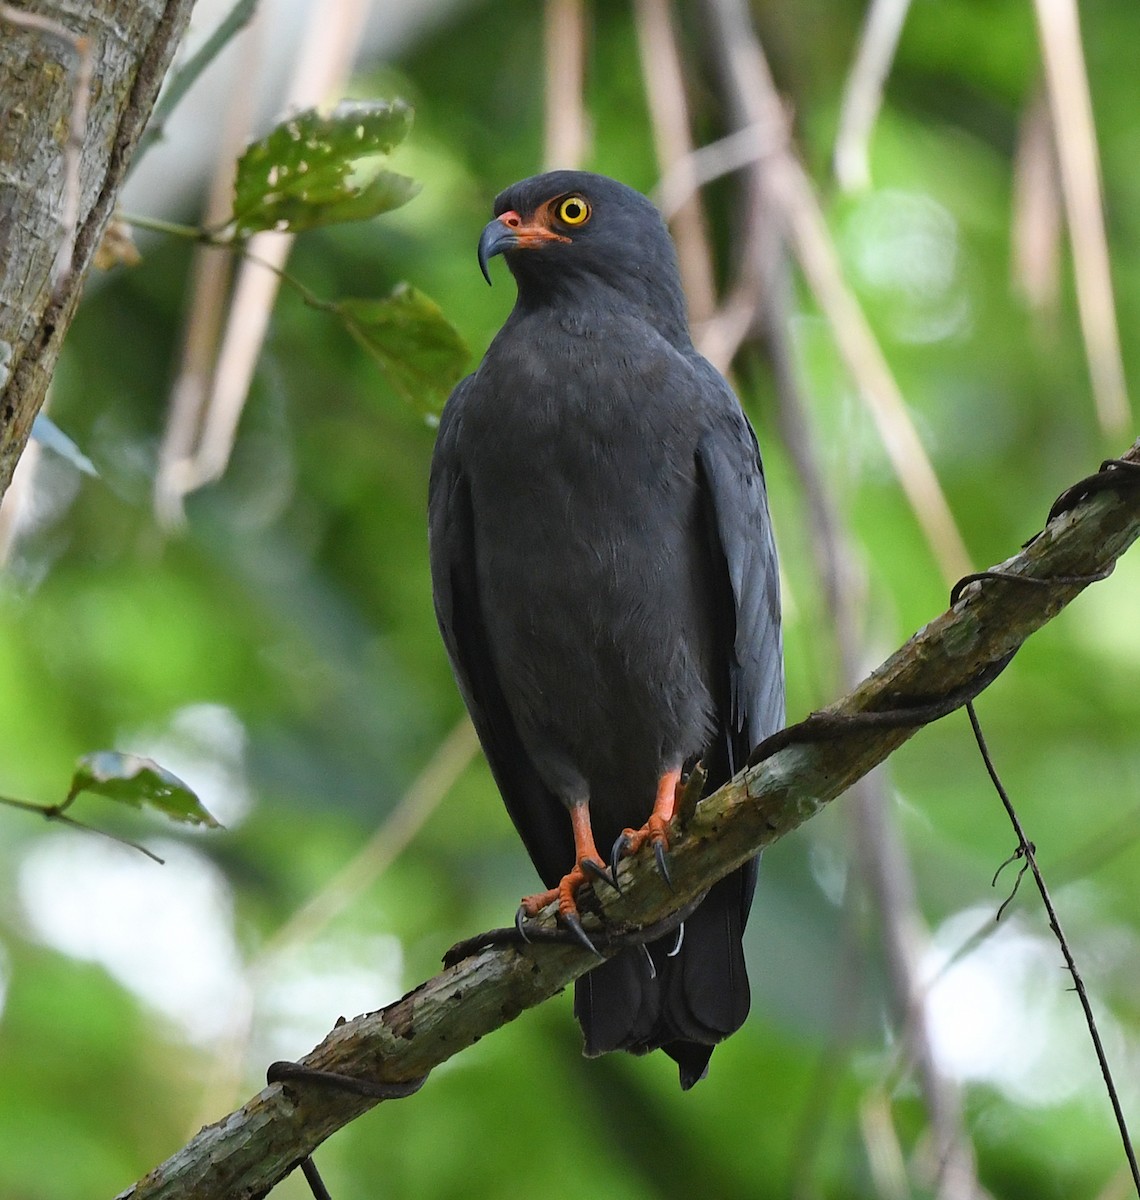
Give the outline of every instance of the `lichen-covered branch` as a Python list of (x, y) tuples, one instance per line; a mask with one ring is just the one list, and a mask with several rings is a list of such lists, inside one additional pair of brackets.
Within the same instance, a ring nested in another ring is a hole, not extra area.
[[(1031, 545), (995, 569), (1033, 584), (997, 577), (968, 586), (957, 604), (924, 627), (853, 691), (825, 712), (834, 717), (930, 706), (947, 696), (964, 696), (1086, 587), (1088, 578), (1103, 575), (1140, 535), (1140, 472), (1127, 472), (1129, 485), (1095, 492), (1058, 516)], [(631, 860), (621, 864), (622, 897), (604, 896), (609, 927), (646, 925), (665, 918), (761, 848), (792, 832), (914, 734), (918, 726), (836, 721), (827, 739), (793, 742), (741, 774), (700, 804), (670, 851), (670, 868), (676, 892), (668, 892), (650, 862)], [(382, 1082), (407, 1083), (567, 986), (597, 961), (576, 944), (493, 945), (476, 951), (385, 1008), (338, 1026), (303, 1062), (306, 1067)], [(329, 1135), (377, 1102), (315, 1082), (270, 1085), (237, 1111), (201, 1131), (188, 1145), (120, 1196), (119, 1200), (175, 1200), (262, 1197)], [(1140, 441), (1124, 457), (1140, 464)]]
[[(87, 271), (111, 214), (133, 151), (146, 123), (168, 65), (189, 20), (194, 0), (91, 0), (81, 5), (35, 0), (22, 4), (20, 21), (6, 21), (0, 13), (0, 124), (0, 499), (5, 493), (47, 390), (63, 338), (73, 316)], [(89, 86), (86, 106), (76, 104), (75, 88)], [(71, 249), (60, 271), (60, 247)]]

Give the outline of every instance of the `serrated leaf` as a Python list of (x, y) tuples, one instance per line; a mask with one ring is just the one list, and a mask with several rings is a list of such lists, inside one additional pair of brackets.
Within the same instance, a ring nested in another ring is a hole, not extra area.
[(396, 390), (425, 413), (437, 412), (464, 371), (469, 357), (468, 347), (436, 303), (413, 287), (405, 283), (399, 285), (388, 297), (379, 299), (344, 299), (329, 306), (344, 320), (349, 330), (380, 365)]
[(220, 829), (220, 824), (204, 807), (192, 789), (176, 776), (149, 758), (115, 751), (96, 751), (83, 756), (78, 761), (69, 792), (69, 800), (82, 791), (92, 792), (136, 808), (149, 807), (156, 809), (176, 822)]
[(285, 120), (261, 140), (251, 144), (237, 163), (233, 220), (237, 236), (272, 229), (296, 232), (338, 222), (367, 219), (403, 205), (419, 191), (420, 185), (410, 178), (379, 168), (378, 160), (405, 138), (412, 124), (412, 109), (403, 101), (344, 101), (326, 116), (312, 109)]

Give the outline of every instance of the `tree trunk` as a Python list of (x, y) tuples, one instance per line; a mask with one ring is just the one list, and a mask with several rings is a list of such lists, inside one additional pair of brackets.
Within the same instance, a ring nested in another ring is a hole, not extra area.
[(50, 382), (63, 338), (72, 320), (88, 268), (110, 217), (134, 149), (149, 116), (169, 62), (189, 20), (194, 0), (30, 0), (22, 5), (0, 4), (0, 243), (0, 499), (6, 491)]

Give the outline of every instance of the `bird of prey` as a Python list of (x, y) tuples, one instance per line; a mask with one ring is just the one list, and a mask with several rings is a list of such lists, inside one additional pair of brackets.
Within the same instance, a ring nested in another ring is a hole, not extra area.
[[(528, 915), (557, 897), (562, 920), (581, 934), (575, 895), (585, 880), (614, 880), (600, 847), (615, 846), (613, 861), (648, 844), (663, 863), (682, 770), (701, 759), (715, 788), (742, 766), (753, 746), (784, 723), (784, 696), (778, 572), (758, 444), (732, 390), (692, 343), (673, 243), (650, 200), (613, 179), (584, 172), (555, 170), (503, 190), (479, 242), (479, 266), (502, 253), (517, 284), (517, 303), (476, 371), (458, 384), (443, 411), (432, 465), (429, 502), (430, 557), (436, 613), (451, 664), (503, 799), (547, 891), (523, 900)], [(755, 859), (713, 886), (677, 935), (618, 953), (576, 982), (575, 1006), (588, 1054), (662, 1049), (677, 1062), (683, 1089), (704, 1078), (713, 1046), (740, 1027), (749, 1009), (749, 990), (741, 941), (757, 877)]]

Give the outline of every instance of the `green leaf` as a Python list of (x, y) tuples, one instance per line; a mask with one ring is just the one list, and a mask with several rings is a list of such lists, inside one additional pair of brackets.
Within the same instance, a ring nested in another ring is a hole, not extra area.
[(220, 829), (220, 824), (202, 805), (195, 793), (183, 781), (149, 758), (115, 751), (96, 751), (83, 756), (78, 760), (68, 797), (69, 801), (81, 792), (93, 792), (136, 808), (147, 806), (156, 809), (176, 822)]
[(377, 299), (350, 298), (332, 303), (329, 308), (342, 318), (349, 330), (381, 366), (392, 385), (401, 395), (426, 413), (438, 412), (451, 389), (462, 376), (469, 358), (469, 351), (461, 336), (445, 317), (437, 304), (409, 284), (404, 283), (397, 286), (387, 298)]
[(261, 140), (251, 144), (237, 163), (233, 220), (238, 237), (269, 229), (296, 232), (338, 222), (368, 219), (405, 204), (421, 189), (417, 181), (380, 168), (381, 158), (406, 137), (412, 123), (412, 108), (399, 99), (391, 101), (344, 101), (326, 116), (312, 109), (285, 120)]

